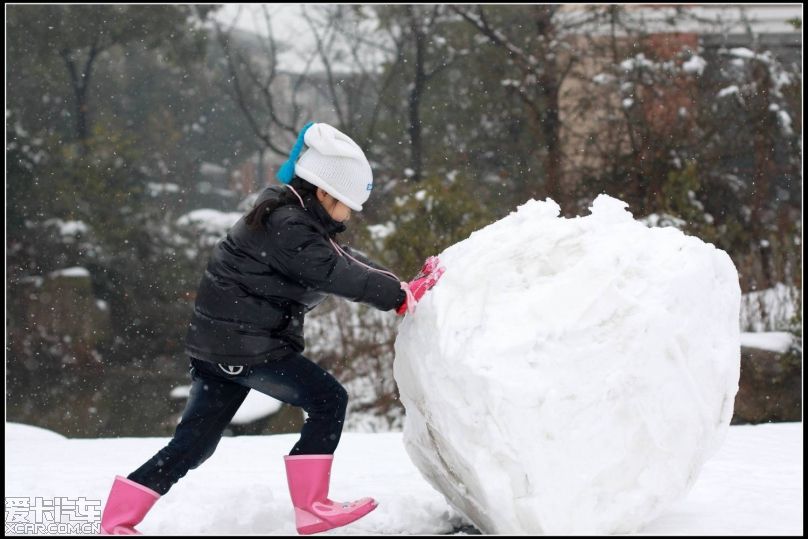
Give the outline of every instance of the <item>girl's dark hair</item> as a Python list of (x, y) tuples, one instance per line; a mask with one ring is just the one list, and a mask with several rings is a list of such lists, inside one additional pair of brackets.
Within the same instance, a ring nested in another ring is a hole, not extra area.
[[(247, 215), (245, 219), (247, 226), (253, 230), (260, 230), (264, 225), (265, 219), (277, 208), (289, 204), (299, 205), (300, 203), (294, 192), (291, 189), (285, 188), (278, 197), (271, 197), (256, 205)], [(304, 201), (315, 194), (317, 187), (299, 177), (295, 176), (290, 183)]]

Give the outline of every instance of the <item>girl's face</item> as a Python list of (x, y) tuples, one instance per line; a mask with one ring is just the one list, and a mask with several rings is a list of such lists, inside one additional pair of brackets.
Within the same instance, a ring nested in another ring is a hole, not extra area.
[(322, 205), (333, 219), (338, 222), (343, 222), (349, 220), (351, 215), (351, 209), (346, 205), (332, 196), (322, 189), (318, 187), (317, 192), (317, 197)]

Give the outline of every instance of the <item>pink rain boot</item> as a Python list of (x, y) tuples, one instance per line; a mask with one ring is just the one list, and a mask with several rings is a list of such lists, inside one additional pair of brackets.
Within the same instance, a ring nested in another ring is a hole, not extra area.
[(349, 503), (340, 503), (328, 499), (329, 484), (333, 455), (326, 454), (322, 455), (288, 455), (284, 457), (290, 493), (295, 510), (296, 527), (299, 534), (309, 534), (321, 532), (348, 524), (364, 516), (377, 507), (377, 503), (371, 498), (365, 498)]
[(140, 484), (121, 476), (116, 476), (109, 495), (101, 520), (101, 535), (124, 535), (141, 534), (133, 527), (139, 524), (156, 501), (160, 498), (160, 494)]

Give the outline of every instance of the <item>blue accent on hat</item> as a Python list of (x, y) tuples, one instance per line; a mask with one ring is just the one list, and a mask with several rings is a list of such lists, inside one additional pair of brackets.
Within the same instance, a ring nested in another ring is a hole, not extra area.
[(295, 165), (304, 144), (304, 136), (306, 132), (315, 122), (308, 122), (303, 128), (300, 133), (287, 161), (282, 165), (276, 174), (276, 178), (283, 184), (289, 184), (295, 175)]

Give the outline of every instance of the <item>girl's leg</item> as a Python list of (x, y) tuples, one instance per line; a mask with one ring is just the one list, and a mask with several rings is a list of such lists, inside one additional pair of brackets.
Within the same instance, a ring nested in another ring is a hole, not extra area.
[(266, 394), (286, 403), (303, 408), (309, 416), (302, 429), (300, 438), (291, 451), (289, 455), (310, 454), (333, 454), (339, 442), (343, 426), (348, 399), (347, 392), (333, 376), (303, 355), (295, 353), (280, 359), (272, 359), (247, 369), (246, 375), (234, 376), (233, 381)]
[(302, 534), (317, 533), (348, 524), (364, 516), (377, 507), (377, 503), (371, 498), (364, 498), (348, 503), (336, 502), (329, 498), (329, 493), (333, 455), (341, 435), (348, 399), (346, 391), (333, 376), (300, 354), (292, 354), (280, 359), (273, 359), (247, 370), (243, 376), (234, 375), (233, 380), (290, 404), (301, 407), (309, 414), (299, 440), (288, 455), (284, 457), (288, 485), (295, 514), (296, 529)]
[(189, 398), (181, 420), (176, 429), (173, 439), (166, 446), (134, 472), (127, 478), (164, 495), (181, 478), (191, 469), (196, 468), (213, 454), (221, 438), (223, 432), (249, 392), (249, 388), (233, 382), (217, 374), (218, 366), (197, 360), (192, 360), (191, 373), (193, 382)]

